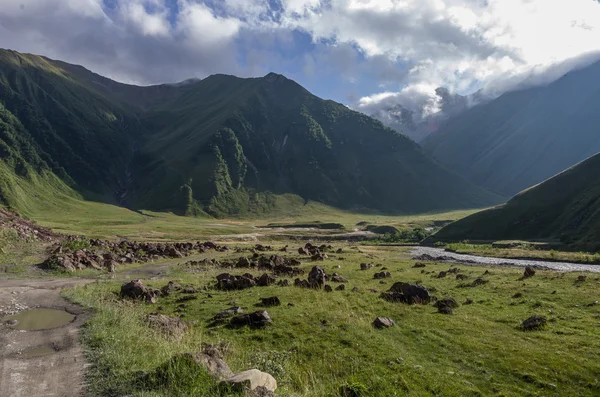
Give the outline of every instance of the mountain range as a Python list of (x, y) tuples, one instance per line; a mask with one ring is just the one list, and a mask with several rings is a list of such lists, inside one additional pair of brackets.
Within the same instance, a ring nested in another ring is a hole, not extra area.
[(0, 198), (6, 206), (24, 210), (30, 197), (23, 193), (33, 186), (40, 194), (60, 192), (139, 209), (164, 210), (191, 215), (243, 215), (269, 212), (277, 194), (290, 193), (341, 208), (401, 213), (488, 206), (500, 202), (500, 197), (468, 182), (431, 159), (416, 143), (378, 121), (335, 102), (318, 98), (293, 81), (274, 73), (260, 78), (240, 78), (224, 75), (212, 75), (202, 80), (192, 79), (182, 83), (142, 87), (118, 83), (81, 67), (35, 55), (0, 49)]
[(424, 149), (439, 162), (478, 185), (505, 197), (509, 197), (554, 175), (600, 151), (600, 111), (600, 62), (578, 70), (573, 70), (551, 84), (509, 92), (492, 101), (472, 107), (450, 119), (421, 143)]

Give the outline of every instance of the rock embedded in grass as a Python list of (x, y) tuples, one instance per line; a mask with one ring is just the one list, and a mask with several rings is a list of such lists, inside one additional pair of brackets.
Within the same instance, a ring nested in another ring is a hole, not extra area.
[(369, 263), (370, 264), (366, 263), (361, 263), (360, 265), (360, 269), (363, 270), (367, 270), (373, 267), (373, 265)]
[(146, 318), (146, 322), (150, 328), (157, 330), (163, 334), (168, 338), (175, 340), (181, 340), (187, 329), (188, 325), (178, 317), (173, 317), (160, 314), (149, 314)]
[(373, 326), (376, 328), (388, 328), (394, 326), (395, 324), (394, 320), (384, 317), (377, 317), (373, 322)]
[(252, 392), (259, 388), (263, 388), (272, 393), (277, 389), (277, 382), (273, 376), (265, 372), (260, 371), (257, 369), (252, 369), (236, 374), (223, 381), (225, 383), (230, 386), (233, 391), (247, 392), (250, 391)]
[(383, 272), (375, 273), (373, 278), (376, 279), (382, 279), (391, 277), (391, 273), (389, 272), (385, 272), (381, 271)]
[(334, 273), (331, 278), (332, 283), (333, 282), (342, 283), (347, 283), (348, 281), (348, 279), (336, 273)]
[(160, 292), (146, 287), (140, 280), (133, 280), (124, 284), (123, 284), (120, 291), (120, 295), (122, 298), (139, 299), (143, 300), (149, 303), (156, 303), (158, 299)]
[(311, 270), (308, 276), (308, 281), (309, 285), (313, 288), (321, 288), (325, 283), (325, 272), (322, 268), (318, 266), (314, 266)]
[(538, 315), (534, 315), (523, 321), (521, 325), (521, 329), (528, 331), (535, 330), (540, 330), (546, 325), (547, 321), (546, 317)]
[(282, 304), (277, 296), (271, 296), (273, 297), (262, 298), (260, 299), (263, 306), (270, 307), (275, 306), (279, 306)]
[(262, 328), (273, 322), (271, 318), (266, 310), (260, 310), (249, 314), (245, 314), (233, 317), (230, 321), (230, 325), (233, 327), (239, 327), (248, 326), (252, 328)]
[(523, 277), (525, 278), (529, 278), (534, 276), (536, 272), (534, 268), (530, 266), (527, 266), (524, 271), (524, 273)]

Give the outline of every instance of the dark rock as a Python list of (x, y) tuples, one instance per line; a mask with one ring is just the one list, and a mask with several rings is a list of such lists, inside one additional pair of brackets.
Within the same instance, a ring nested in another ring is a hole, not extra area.
[(285, 287), (290, 286), (290, 281), (286, 279), (281, 279), (283, 280), (279, 280), (277, 284), (278, 286)]
[(182, 293), (189, 294), (193, 294), (198, 292), (198, 290), (192, 286), (187, 286), (182, 289)]
[(384, 271), (377, 273), (374, 274), (374, 279), (382, 279), (391, 277), (391, 273), (389, 272), (382, 272)]
[(223, 290), (239, 290), (243, 289), (250, 288), (256, 285), (256, 281), (254, 280), (253, 276), (249, 274), (245, 274), (241, 276), (235, 276), (228, 273), (224, 273), (217, 276), (217, 288)]
[(527, 266), (525, 269), (523, 277), (526, 278), (533, 277), (535, 274), (536, 272), (533, 267)]
[(272, 321), (267, 311), (263, 310), (261, 311), (257, 311), (249, 314), (245, 314), (233, 317), (230, 321), (230, 325), (233, 327), (237, 327), (248, 326), (252, 328), (260, 328), (264, 327), (272, 322)]
[(413, 265), (413, 268), (422, 268), (426, 267), (426, 264), (421, 262), (418, 262)]
[(455, 299), (453, 298), (444, 298), (439, 300), (438, 300), (434, 303), (434, 307), (438, 308), (438, 309), (442, 306), (447, 306), (453, 309), (458, 307), (459, 306)]
[(453, 314), (453, 310), (451, 307), (447, 306), (442, 306), (438, 307), (438, 313), (449, 315)]
[(342, 254), (343, 253), (343, 249), (342, 248), (338, 248), (340, 249), (337, 249), (336, 254)]
[(397, 282), (388, 291), (388, 292), (404, 294), (406, 303), (415, 303), (426, 304), (430, 302), (430, 295), (428, 290), (424, 287), (420, 285), (412, 284), (401, 282)]
[(355, 287), (352, 288), (352, 291), (354, 292), (358, 292), (361, 290), (359, 288), (355, 286)]
[(342, 283), (347, 283), (348, 281), (348, 279), (342, 276), (337, 274), (338, 273), (334, 273), (331, 278), (332, 283), (333, 282)]
[(277, 281), (276, 278), (266, 273), (265, 273), (259, 277), (256, 281), (257, 286), (268, 286), (275, 283)]
[(534, 315), (529, 318), (523, 321), (521, 325), (521, 329), (529, 331), (534, 330), (538, 330), (542, 328), (546, 325), (547, 321), (547, 320), (544, 316)]
[(192, 295), (188, 295), (177, 299), (175, 302), (178, 303), (180, 303), (189, 301), (193, 300), (197, 300), (197, 296)]
[(308, 281), (309, 285), (313, 288), (321, 288), (325, 283), (325, 273), (323, 269), (318, 266), (314, 266), (311, 270), (308, 276)]
[(243, 313), (243, 311), (240, 307), (236, 306), (234, 306), (227, 309), (221, 311), (215, 315), (212, 319), (211, 327), (212, 326), (214, 326), (225, 323), (227, 319), (228, 319), (235, 315)]
[(310, 288), (310, 285), (308, 281), (306, 280), (302, 280), (298, 278), (297, 277), (294, 281), (294, 286), (304, 288)]
[(337, 291), (343, 291), (345, 290), (345, 286), (346, 285), (342, 284), (338, 286), (334, 289)]
[(293, 307), (296, 306), (294, 302), (290, 302), (286, 305), (289, 307)]
[(467, 298), (463, 304), (464, 305), (469, 305), (473, 303), (473, 300), (469, 298)]
[(177, 291), (181, 289), (181, 286), (177, 283), (173, 281), (169, 281), (166, 285), (161, 288), (161, 295), (164, 296), (168, 296), (173, 292)]
[(120, 296), (123, 298), (138, 299), (142, 299), (149, 303), (154, 303), (157, 301), (159, 293), (155, 290), (150, 289), (143, 285), (143, 283), (139, 280), (133, 280), (129, 282), (122, 285), (120, 292)]
[(447, 276), (447, 272), (445, 271), (440, 271), (437, 276), (437, 278), (443, 278)]
[(391, 327), (395, 325), (395, 323), (392, 319), (383, 317), (377, 317), (373, 322), (373, 326), (376, 328), (387, 328)]
[(367, 270), (373, 267), (373, 265), (372, 264), (362, 263), (360, 265), (360, 269), (363, 270)]
[(513, 299), (517, 299), (522, 297), (524, 295), (520, 292), (515, 293), (512, 297)]
[(298, 249), (298, 253), (301, 255), (305, 255), (306, 256), (310, 255), (310, 252), (306, 249), (302, 247)]
[(583, 275), (579, 275), (576, 281), (576, 282), (581, 283), (585, 282), (587, 278), (587, 276)]
[(331, 286), (327, 284), (325, 284), (324, 287), (325, 292), (332, 292), (333, 290)]
[(463, 274), (457, 274), (456, 276), (456, 280), (465, 280), (469, 278), (467, 275)]
[(261, 302), (263, 306), (270, 307), (275, 306), (279, 306), (282, 304), (277, 296), (272, 296), (274, 297), (262, 298), (261, 297)]

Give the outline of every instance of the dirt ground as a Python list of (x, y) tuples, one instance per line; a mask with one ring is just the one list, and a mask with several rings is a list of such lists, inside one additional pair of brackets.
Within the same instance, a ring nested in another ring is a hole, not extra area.
[[(86, 366), (82, 348), (78, 336), (79, 328), (90, 316), (81, 307), (71, 304), (60, 296), (60, 289), (90, 282), (92, 280), (72, 279), (29, 279), (27, 280), (0, 280), (0, 317), (23, 309), (40, 307), (66, 310), (76, 316), (72, 322), (62, 327), (47, 330), (31, 331), (14, 330), (2, 321), (0, 325), (0, 397), (47, 397), (54, 396), (61, 397), (82, 396), (84, 391), (84, 371)], [(33, 348), (52, 348), (54, 353), (36, 357), (26, 357), (23, 352)]]

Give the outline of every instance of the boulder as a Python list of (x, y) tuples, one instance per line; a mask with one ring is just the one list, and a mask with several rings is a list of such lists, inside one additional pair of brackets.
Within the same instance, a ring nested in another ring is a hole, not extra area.
[(433, 306), (439, 309), (439, 308), (443, 306), (447, 306), (453, 309), (458, 307), (459, 305), (454, 298), (444, 298), (436, 301)]
[(182, 320), (178, 317), (173, 317), (160, 314), (149, 314), (146, 318), (146, 322), (150, 328), (152, 328), (160, 332), (170, 339), (177, 340), (181, 340), (184, 334), (188, 327), (187, 323)]
[(428, 290), (424, 287), (420, 285), (401, 282), (396, 282), (387, 292), (400, 293), (404, 295), (404, 301), (411, 304), (414, 303), (418, 303), (425, 304), (429, 303), (431, 298)]
[(538, 315), (534, 315), (529, 318), (523, 321), (521, 325), (521, 329), (528, 331), (534, 330), (538, 330), (542, 328), (546, 325), (547, 321), (547, 319), (543, 316)]
[(374, 274), (374, 279), (382, 279), (391, 277), (391, 273), (389, 272), (382, 272), (384, 271), (377, 273)]
[(265, 273), (259, 277), (256, 281), (257, 286), (268, 286), (275, 283), (277, 281), (276, 278), (266, 273)]
[(277, 296), (273, 296), (273, 297), (264, 298), (260, 298), (261, 300), (262, 305), (268, 307), (275, 306), (279, 306), (282, 304)]
[(322, 268), (318, 266), (314, 266), (311, 270), (308, 276), (308, 281), (309, 285), (313, 288), (321, 288), (325, 283), (325, 272)]
[(393, 320), (389, 318), (381, 317), (377, 317), (373, 322), (373, 326), (376, 328), (388, 328), (394, 326), (395, 324), (394, 320)]
[(239, 327), (248, 326), (252, 328), (260, 328), (264, 327), (272, 322), (272, 321), (267, 311), (264, 310), (260, 310), (249, 314), (245, 314), (233, 317), (230, 321), (230, 325), (233, 327)]
[(342, 283), (347, 283), (348, 281), (348, 279), (342, 276), (337, 274), (338, 273), (334, 273), (331, 278), (332, 283), (333, 282)]
[(534, 276), (536, 272), (534, 268), (529, 266), (528, 265), (525, 269), (523, 277), (526, 278), (532, 277)]
[(122, 298), (139, 299), (144, 300), (149, 303), (156, 303), (158, 296), (158, 291), (147, 288), (140, 280), (133, 280), (129, 282), (124, 284), (123, 284), (120, 291), (120, 295)]
[(267, 373), (259, 371), (258, 369), (251, 369), (232, 376), (223, 381), (223, 382), (231, 387), (235, 391), (244, 391), (242, 392), (254, 391), (259, 388), (263, 388), (272, 393), (277, 389), (277, 383), (274, 377)]
[(249, 274), (245, 274), (241, 276), (235, 276), (228, 273), (224, 273), (217, 276), (217, 288), (223, 290), (239, 290), (243, 289), (250, 288), (256, 285), (256, 281), (254, 280), (253, 276)]

